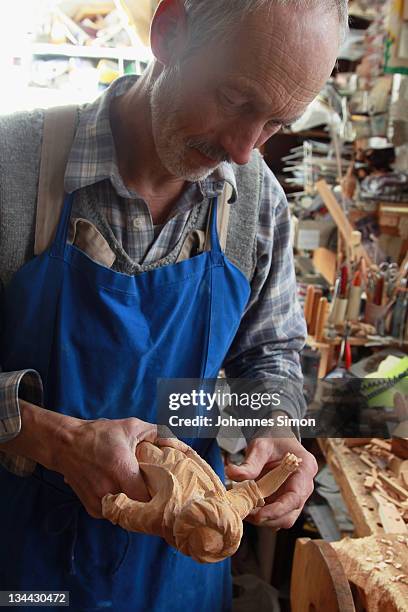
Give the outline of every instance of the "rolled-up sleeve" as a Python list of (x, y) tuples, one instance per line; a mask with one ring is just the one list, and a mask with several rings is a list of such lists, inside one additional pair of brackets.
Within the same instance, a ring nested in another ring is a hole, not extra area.
[(38, 373), (33, 370), (27, 369), (27, 370), (8, 372), (0, 372), (0, 465), (19, 476), (26, 476), (32, 473), (36, 464), (32, 460), (19, 456), (7, 454), (1, 451), (1, 444), (11, 440), (19, 434), (21, 429), (21, 418), (19, 404), (19, 398), (39, 406), (43, 406), (43, 389), (41, 379)]
[(306, 410), (306, 406), (303, 394), (303, 379), (300, 362), (300, 352), (304, 346), (306, 338), (306, 327), (303, 313), (298, 301), (291, 234), (290, 214), (287, 200), (283, 190), (270, 170), (265, 164), (257, 240), (257, 264), (251, 283), (251, 291), (250, 298), (235, 339), (224, 362), (225, 372), (228, 378), (262, 379), (264, 385), (268, 386), (268, 380), (274, 381), (278, 378), (286, 383), (282, 388), (282, 402), (281, 409), (291, 417), (300, 418)]

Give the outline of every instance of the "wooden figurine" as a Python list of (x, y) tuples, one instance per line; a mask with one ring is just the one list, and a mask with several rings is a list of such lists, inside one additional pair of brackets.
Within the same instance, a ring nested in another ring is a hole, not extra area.
[(265, 504), (264, 499), (276, 491), (299, 466), (302, 460), (289, 453), (285, 456), (280, 465), (257, 481), (250, 480), (239, 483), (227, 491), (219, 478), (205, 460), (189, 447), (184, 452), (171, 446), (160, 446), (147, 442), (140, 442), (136, 450), (136, 456), (151, 499), (145, 503), (130, 499), (123, 493), (106, 495), (102, 500), (102, 511), (105, 518), (125, 529), (163, 537), (166, 542), (197, 561), (207, 563), (220, 561), (230, 556), (238, 549), (243, 531), (242, 521), (252, 510)]

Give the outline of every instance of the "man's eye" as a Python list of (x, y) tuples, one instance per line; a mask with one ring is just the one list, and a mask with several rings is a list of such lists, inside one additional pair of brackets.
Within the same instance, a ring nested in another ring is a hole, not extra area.
[(265, 126), (266, 129), (277, 129), (275, 128), (281, 129), (282, 127), (286, 127), (281, 123), (277, 121), (271, 120), (266, 123)]

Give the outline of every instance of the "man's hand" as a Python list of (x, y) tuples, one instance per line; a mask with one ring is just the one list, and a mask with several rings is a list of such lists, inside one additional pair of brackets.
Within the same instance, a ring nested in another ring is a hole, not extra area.
[[(143, 440), (157, 443), (163, 446), (171, 446), (183, 452), (187, 451), (187, 446), (176, 438), (159, 437), (157, 426), (134, 418), (115, 420), (102, 419), (89, 421), (47, 410), (20, 399), (20, 408), (22, 424), (20, 433), (13, 439), (1, 445), (1, 450), (12, 455), (19, 455), (31, 459), (49, 469), (61, 473), (80, 499), (88, 513), (95, 518), (102, 518), (101, 499), (106, 494), (123, 492), (130, 498), (141, 501), (148, 501), (149, 495), (140, 472), (135, 453), (137, 444)], [(167, 434), (161, 431), (162, 436)]]
[(279, 490), (265, 500), (266, 505), (248, 516), (247, 520), (256, 525), (287, 529), (292, 527), (301, 512), (306, 501), (313, 492), (313, 479), (317, 472), (317, 463), (312, 454), (305, 450), (295, 436), (284, 438), (268, 437), (255, 439), (248, 445), (244, 462), (240, 465), (229, 464), (226, 469), (227, 476), (238, 481), (253, 479), (257, 479), (278, 465), (286, 453), (290, 452), (302, 459), (302, 463), (296, 472), (281, 486)]
[(93, 421), (77, 421), (70, 425), (70, 430), (67, 440), (67, 447), (63, 449), (54, 467), (55, 470), (63, 474), (65, 482), (70, 485), (80, 499), (88, 513), (95, 518), (102, 518), (101, 499), (108, 493), (125, 493), (129, 498), (140, 501), (148, 501), (150, 497), (140, 471), (136, 455), (136, 445), (142, 441), (158, 442), (163, 445), (172, 446), (184, 451), (187, 447), (179, 440), (158, 437), (157, 426), (135, 418), (128, 418), (119, 420), (100, 419)]

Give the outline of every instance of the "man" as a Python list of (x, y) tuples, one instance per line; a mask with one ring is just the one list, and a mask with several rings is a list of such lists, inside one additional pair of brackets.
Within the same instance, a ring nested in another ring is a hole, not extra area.
[[(154, 419), (155, 384), (158, 378), (212, 378), (223, 364), (229, 377), (301, 379), (298, 353), (304, 342), (304, 324), (296, 299), (286, 200), (273, 175), (254, 151), (283, 126), (297, 120), (330, 76), (347, 22), (346, 1), (275, 0), (204, 2), (197, 0), (163, 0), (153, 18), (151, 40), (155, 61), (139, 79), (127, 78), (117, 81), (97, 102), (81, 110), (65, 174), (65, 202), (50, 249), (33, 256), (33, 244), (44, 227), (36, 207), (43, 120), (42, 112), (3, 119), (1, 127), (1, 272), (4, 285), (0, 424), (4, 469), (0, 473), (4, 505), (1, 512), (0, 588), (70, 591), (74, 610), (108, 607), (118, 610), (230, 609), (230, 575), (228, 563), (201, 566), (171, 549), (159, 538), (126, 533), (101, 519), (101, 498), (107, 493), (124, 492), (131, 498), (145, 500), (149, 496), (139, 472), (134, 450), (139, 441), (158, 438)], [(255, 478), (291, 450), (303, 459), (302, 467), (253, 519), (254, 523), (286, 528), (293, 525), (312, 489), (317, 464), (294, 437), (253, 439), (241, 466), (228, 468), (229, 475), (236, 480)], [(109, 254), (111, 266), (103, 266), (65, 240), (74, 220), (83, 223)], [(205, 230), (211, 246), (195, 257), (177, 259), (192, 233)], [(230, 218), (225, 246), (216, 228), (221, 215), (220, 193), (230, 184)], [(193, 444), (221, 476), (222, 467), (216, 443), (200, 440)], [(282, 408), (291, 416), (300, 415), (295, 400)], [(53, 133), (54, 145), (64, 133)]]

